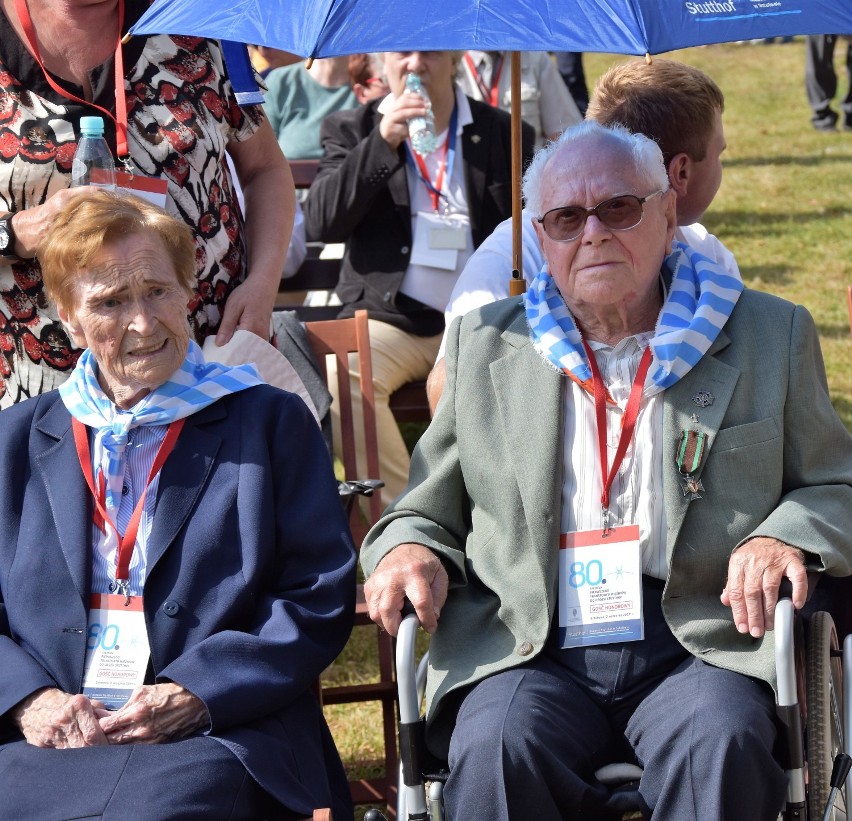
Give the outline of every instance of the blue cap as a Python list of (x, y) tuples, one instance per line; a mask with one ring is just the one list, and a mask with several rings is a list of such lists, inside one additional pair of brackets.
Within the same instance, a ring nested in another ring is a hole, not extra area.
[(96, 116), (84, 116), (80, 118), (80, 128), (81, 134), (89, 136), (101, 136), (104, 132), (104, 123), (102, 117)]

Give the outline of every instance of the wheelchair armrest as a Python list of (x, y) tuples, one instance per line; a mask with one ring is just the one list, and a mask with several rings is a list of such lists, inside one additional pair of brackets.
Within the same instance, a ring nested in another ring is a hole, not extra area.
[(774, 633), (776, 668), (776, 672), (778, 683), (778, 705), (784, 707), (798, 705), (795, 662), (794, 621), (795, 613), (791, 599), (787, 596), (780, 598), (776, 606)]
[(410, 605), (403, 610), (403, 618), (397, 635), (396, 650), (396, 663), (399, 710), (399, 749), (401, 770), (400, 807), (404, 805), (406, 813), (403, 817), (427, 818), (426, 809), (423, 772), (426, 757), (425, 736), (425, 722), (420, 716), (421, 690), (418, 686), (418, 677), (415, 662), (416, 634), (421, 624)]
[(396, 646), (396, 662), (400, 720), (401, 724), (412, 724), (420, 720), (420, 700), (417, 686), (415, 660), (415, 648), (417, 631), (421, 625), (412, 608), (411, 612), (403, 611), (404, 615), (398, 632)]

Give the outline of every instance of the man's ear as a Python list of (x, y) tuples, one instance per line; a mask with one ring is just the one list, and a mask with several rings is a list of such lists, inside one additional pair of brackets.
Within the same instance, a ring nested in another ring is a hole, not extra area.
[(61, 306), (57, 306), (57, 310), (60, 320), (70, 335), (75, 345), (80, 348), (87, 348), (87, 342), (81, 326), (77, 322), (76, 317), (65, 308)]
[(668, 175), (671, 187), (674, 189), (678, 197), (684, 197), (688, 190), (691, 173), (692, 159), (685, 153), (682, 152), (675, 155), (671, 160), (668, 167)]

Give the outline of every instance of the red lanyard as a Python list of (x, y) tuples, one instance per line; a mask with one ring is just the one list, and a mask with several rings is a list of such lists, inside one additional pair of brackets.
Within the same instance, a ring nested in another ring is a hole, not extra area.
[(32, 53), (43, 72), (48, 83), (54, 91), (68, 99), (90, 106), (102, 112), (115, 123), (116, 131), (117, 156), (122, 160), (129, 158), (128, 138), (127, 140), (128, 121), (124, 83), (124, 73), (122, 49), (120, 38), (124, 17), (124, 0), (118, 0), (118, 10), (119, 14), (117, 42), (114, 61), (115, 79), (115, 96), (116, 114), (114, 115), (105, 108), (70, 93), (53, 80), (44, 65), (38, 48), (36, 35), (28, 9), (27, 0), (15, 0), (16, 10)]
[(104, 480), (102, 470), (98, 475), (98, 490), (95, 489), (90, 448), (86, 426), (72, 417), (72, 427), (77, 451), (83, 473), (96, 505), (95, 523), (102, 529), (104, 521), (113, 528), (119, 539), (119, 546), (116, 573), (116, 580), (127, 583), (129, 576), (129, 567), (136, 541), (136, 537), (144, 506), (148, 488), (156, 475), (173, 449), (186, 419), (180, 419), (171, 423), (154, 459), (145, 487), (134, 509), (126, 531), (123, 536), (111, 520), (106, 509)]
[(495, 107), (499, 105), (499, 97), (498, 88), (504, 61), (502, 55), (495, 60), (493, 64), (491, 84), (490, 88), (484, 83), (483, 78), (470, 55), (465, 53), (464, 57), (467, 67), (471, 74), (480, 92), (482, 99)]
[(651, 347), (646, 348), (642, 356), (636, 376), (633, 382), (625, 411), (622, 420), (619, 442), (613, 460), (612, 466), (607, 471), (607, 436), (606, 407), (607, 391), (593, 353), (588, 344), (583, 340), (593, 377), (593, 393), (596, 415), (596, 422), (603, 488), (601, 498), (605, 530), (608, 529), (610, 491), (633, 436), (639, 413), (645, 379), (651, 362)]
[(451, 134), (455, 125), (451, 122), (444, 144), (441, 159), (440, 159), (434, 184), (432, 182), (428, 169), (422, 156), (416, 152), (412, 152), (423, 180), (427, 187), (432, 203), (434, 212), (439, 213), (441, 190), (443, 184), (446, 170)]

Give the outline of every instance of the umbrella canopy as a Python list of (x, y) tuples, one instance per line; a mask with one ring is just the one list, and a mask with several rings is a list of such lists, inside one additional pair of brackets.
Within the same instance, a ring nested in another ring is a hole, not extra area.
[(156, 0), (131, 31), (135, 34), (186, 34), (274, 47), (305, 57), (325, 57), (372, 51), (462, 49), (507, 50), (556, 50), (606, 52), (635, 55), (654, 54), (704, 44), (778, 36), (852, 32), (852, 2), (848, 0), (424, 0), (389, 4), (384, 0)]
[(520, 160), (519, 51), (586, 51), (634, 55), (657, 54), (691, 46), (778, 36), (852, 32), (852, 0), (416, 0), (400, 0), (390, 5), (384, 0), (157, 0), (131, 29), (132, 34), (184, 34), (272, 47), (305, 57), (330, 57), (362, 52), (461, 49), (503, 50), (513, 52), (512, 68), (513, 214), (513, 263), (512, 294), (522, 291)]

